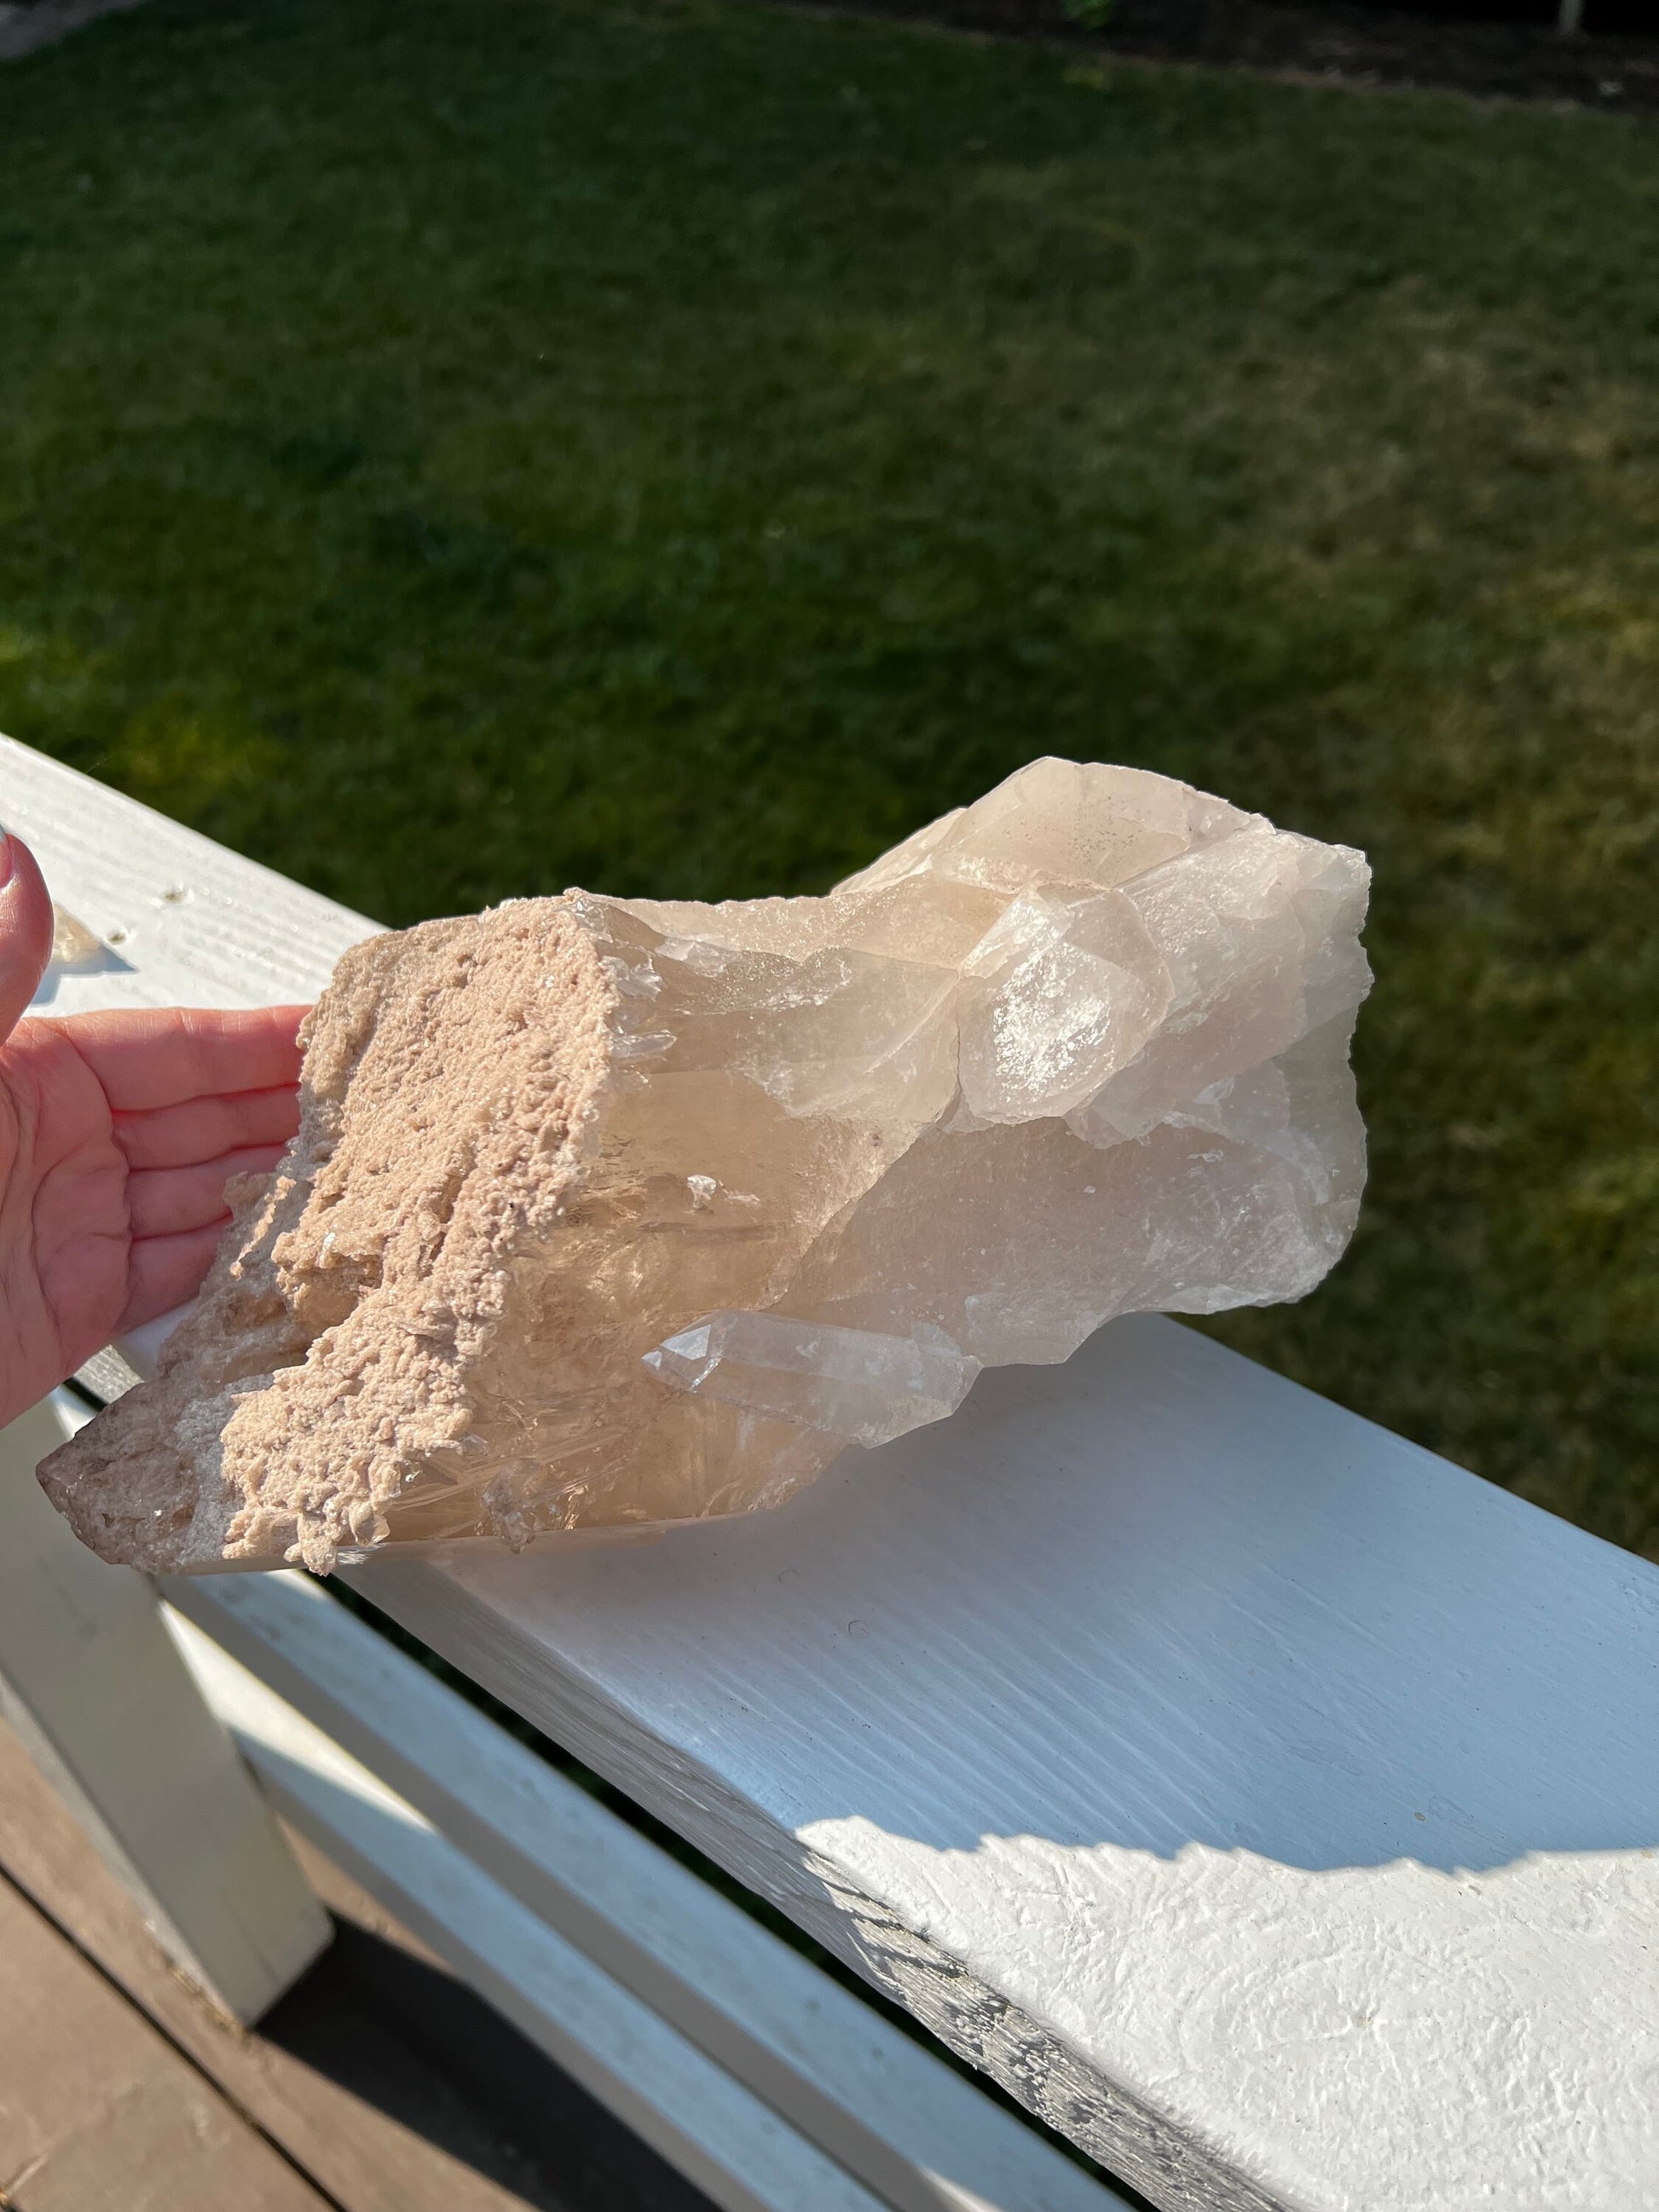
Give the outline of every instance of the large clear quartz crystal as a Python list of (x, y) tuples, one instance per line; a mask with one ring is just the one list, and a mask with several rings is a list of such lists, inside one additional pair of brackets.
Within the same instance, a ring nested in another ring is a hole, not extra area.
[(343, 1550), (653, 1526), (776, 1504), (852, 1443), (869, 1447), (951, 1413), (986, 1364), (1059, 1362), (1111, 1316), (1150, 1309), (1195, 1313), (1300, 1297), (1331, 1267), (1353, 1229), (1364, 1163), (1347, 1044), (1370, 973), (1358, 941), (1369, 882), (1364, 861), (1149, 772), (1042, 759), (823, 896), (705, 905), (568, 894), (378, 938), (347, 956), (309, 1024), (302, 1130), (274, 1176), (249, 1181), (197, 1311), (168, 1343), (158, 1382), (130, 1393), (46, 1463), (47, 1490), (103, 1556), (161, 1569), (297, 1560), (325, 1571)]

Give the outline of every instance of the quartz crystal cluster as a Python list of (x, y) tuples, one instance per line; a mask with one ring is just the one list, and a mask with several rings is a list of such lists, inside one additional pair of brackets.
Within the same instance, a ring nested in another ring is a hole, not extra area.
[(45, 1464), (46, 1490), (103, 1556), (159, 1570), (301, 1561), (319, 1571), (367, 1547), (647, 1527), (774, 1505), (853, 1443), (872, 1446), (951, 1414), (987, 1364), (1061, 1361), (1109, 1316), (1139, 1310), (1200, 1312), (1300, 1297), (1331, 1267), (1353, 1229), (1364, 1159), (1347, 1045), (1369, 974), (1358, 939), (1369, 884), (1365, 862), (1155, 774), (1042, 759), (822, 896), (702, 905), (568, 893), (376, 937), (347, 955), (309, 1023), (301, 1132), (276, 1171), (233, 1189), (236, 1214), (198, 1307), (165, 1347), (159, 1380), (130, 1391)]

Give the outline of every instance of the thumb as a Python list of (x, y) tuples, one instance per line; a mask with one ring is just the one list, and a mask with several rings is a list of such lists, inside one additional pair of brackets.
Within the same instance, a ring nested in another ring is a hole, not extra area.
[(52, 901), (33, 854), (18, 836), (0, 831), (0, 1042), (9, 1034), (32, 1000), (51, 955), (54, 927)]

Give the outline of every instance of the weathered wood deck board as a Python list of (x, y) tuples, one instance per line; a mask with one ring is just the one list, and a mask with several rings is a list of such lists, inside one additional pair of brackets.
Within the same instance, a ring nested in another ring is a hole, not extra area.
[[(1164, 1321), (1115, 1324), (1064, 1370), (988, 1376), (956, 1419), (839, 1466), (785, 1512), (678, 1533), (656, 1547), (372, 1565), (359, 1579), (377, 1602), (901, 1995), (927, 2022), (1163, 2204), (1331, 2212), (1630, 2212), (1659, 2191), (1659, 1573)], [(58, 769), (0, 752), (0, 815), (35, 837), (69, 905), (119, 878), (106, 848), (131, 817)], [(301, 992), (360, 921), (302, 905), (242, 924), (233, 861), (213, 858), (222, 937), (192, 994), (240, 971), (237, 999)], [(144, 817), (150, 876), (208, 867), (194, 840)], [(155, 974), (99, 979), (106, 998), (155, 992), (194, 952), (161, 930)]]
[[(356, 2212), (694, 2212), (708, 2209), (693, 2189), (621, 2138), (618, 2130), (501, 2025), (492, 2045), (464, 2014), (472, 2002), (425, 1948), (336, 1867), (299, 1844), (312, 1882), (342, 1924), (344, 1957), (337, 1950), (252, 2033), (232, 2026), (169, 1963), (143, 1927), (133, 1903), (3, 1723), (0, 1723), (0, 1884), (15, 1882), (73, 1942), (55, 1937), (83, 1976), (97, 1967), (111, 2004), (133, 2023), (61, 2051), (67, 2086), (94, 2112), (125, 2050), (171, 2045), (211, 2109), (251, 2122), (313, 2186), (299, 2202)], [(21, 2060), (9, 2021), (64, 2005), (64, 1978), (38, 1946), (27, 1965), (0, 1935), (0, 2204), (16, 2162), (11, 2120)], [(67, 2212), (136, 2212), (135, 2178), (155, 2187), (157, 2210), (192, 2212), (190, 2142), (180, 2181), (174, 2139), (155, 2136), (145, 2152), (154, 2171), (102, 2166), (121, 2138), (95, 2130), (77, 2156), (87, 2200), (69, 2199)], [(536, 2106), (520, 2131), (477, 2104), (473, 2075), (405, 2038), (398, 2008), (411, 1981), (425, 2011), (449, 2019), (480, 2069), (522, 2076), (520, 2099)], [(243, 2212), (243, 2199), (229, 2190), (204, 2201), (215, 2212)], [(20, 2212), (43, 2210), (26, 2191), (15, 2196)]]
[(0, 1873), (0, 2203), (20, 2212), (326, 2212), (327, 2201), (119, 1995), (27, 1899)]

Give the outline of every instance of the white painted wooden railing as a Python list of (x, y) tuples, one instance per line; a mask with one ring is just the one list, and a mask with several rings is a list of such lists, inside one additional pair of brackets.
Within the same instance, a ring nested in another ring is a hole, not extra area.
[[(843, 1462), (789, 1509), (630, 1548), (371, 1563), (349, 1579), (379, 1607), (855, 1964), (945, 2040), (1160, 2205), (1327, 2212), (1632, 2212), (1659, 2203), (1659, 1572), (1165, 1321), (1114, 1324), (1064, 1369), (988, 1375), (954, 1420)], [(19, 1713), (189, 1968), (250, 2017), (320, 1940), (314, 1911), (218, 1730), (228, 1728), (276, 1804), (722, 2205), (761, 2208), (1103, 2208), (1110, 2194), (297, 1577), (200, 1577), (155, 1595), (79, 1553), (25, 1479), (49, 1414), (7, 1431), (0, 1483), (0, 1671)], [(56, 896), (112, 948), (102, 962), (48, 980), (57, 1010), (118, 1002), (246, 1003), (309, 995), (367, 923), (20, 747), (0, 744), (0, 819), (32, 842)], [(176, 1757), (195, 1779), (188, 1880), (158, 1803)], [(70, 1632), (83, 1646), (72, 1692), (50, 1688)], [(147, 1711), (159, 1717), (136, 1770), (128, 1747)]]

